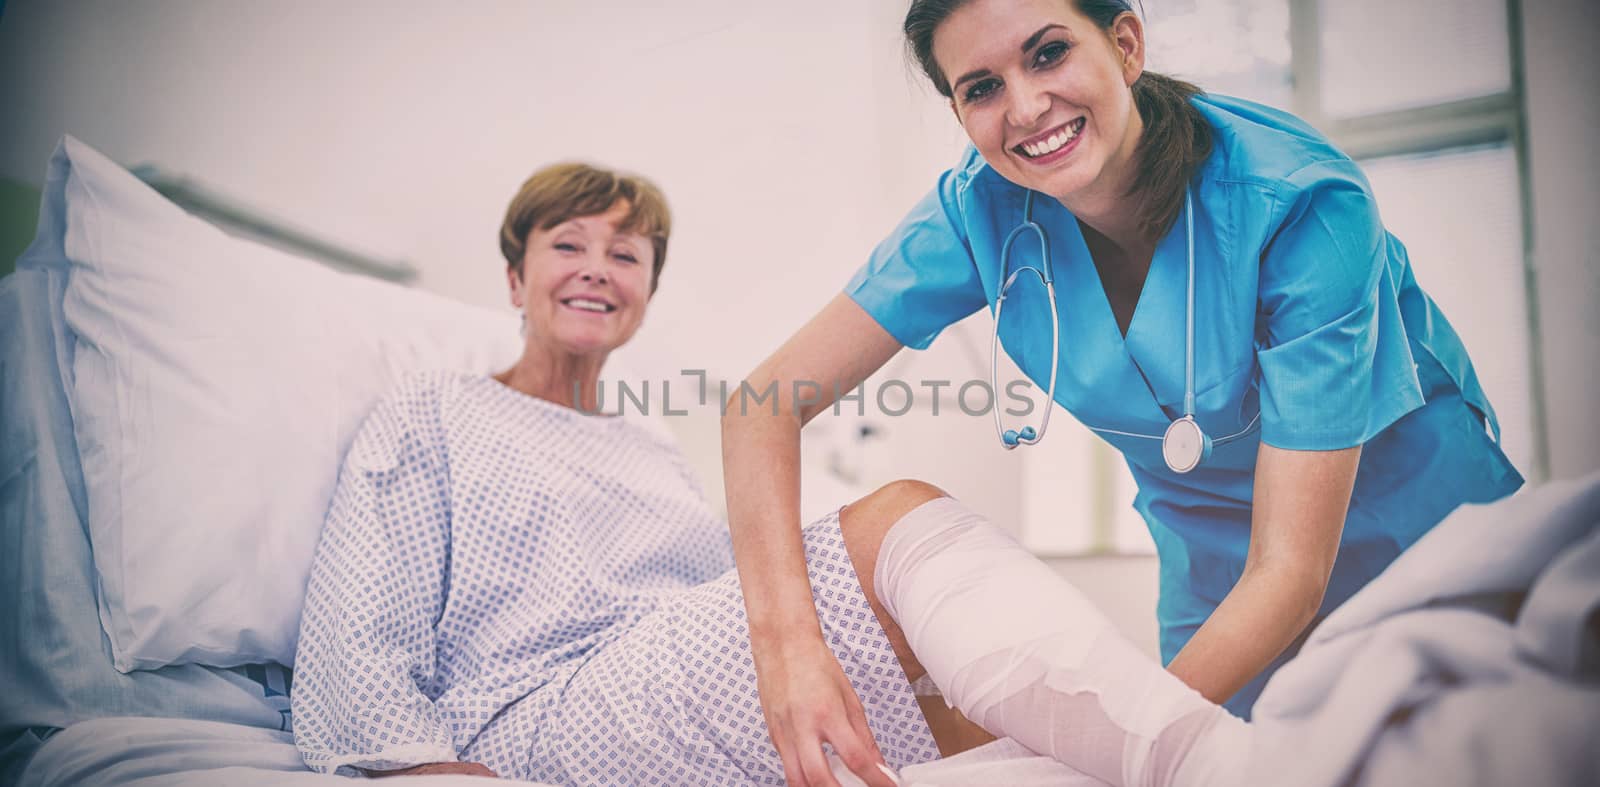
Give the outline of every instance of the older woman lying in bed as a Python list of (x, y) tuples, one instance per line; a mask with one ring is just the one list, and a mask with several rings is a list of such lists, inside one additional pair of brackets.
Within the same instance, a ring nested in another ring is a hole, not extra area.
[[(607, 356), (638, 330), (664, 263), (670, 221), (663, 197), (650, 183), (576, 164), (535, 173), (511, 204), (501, 235), (512, 301), (524, 314), (526, 347), (516, 366), (494, 377), (441, 373), (413, 377), (377, 405), (345, 460), (308, 586), (292, 698), (296, 744), (313, 770), (373, 773), (458, 772), (571, 784), (782, 784), (786, 764), (812, 784), (834, 784), (820, 752), (777, 752), (759, 705), (744, 608), (725, 524), (707, 504), (682, 456), (671, 444), (629, 421), (596, 414), (599, 377)], [(911, 684), (928, 674), (950, 701), (987, 726), (1110, 780), (1165, 781), (1192, 748), (1224, 737), (1232, 720), (1125, 645), (1082, 598), (998, 531), (927, 484), (899, 481), (804, 529), (806, 560), (824, 634), (861, 701), (877, 751), (839, 745), (839, 758), (870, 784), (889, 784), (878, 763), (897, 768), (959, 751), (988, 736), (938, 699), (918, 701)], [(1231, 759), (1192, 758), (1191, 774)]]

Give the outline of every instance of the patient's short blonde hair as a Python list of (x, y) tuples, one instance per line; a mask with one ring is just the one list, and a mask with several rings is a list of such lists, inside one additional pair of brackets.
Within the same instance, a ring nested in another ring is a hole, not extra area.
[(626, 201), (630, 208), (619, 229), (649, 237), (654, 251), (652, 291), (657, 287), (665, 261), (671, 222), (670, 210), (660, 189), (643, 177), (615, 172), (582, 163), (561, 163), (539, 170), (527, 179), (509, 205), (500, 233), (501, 250), (510, 268), (520, 277), (528, 236), (534, 228), (547, 230), (573, 218), (604, 213), (620, 201)]

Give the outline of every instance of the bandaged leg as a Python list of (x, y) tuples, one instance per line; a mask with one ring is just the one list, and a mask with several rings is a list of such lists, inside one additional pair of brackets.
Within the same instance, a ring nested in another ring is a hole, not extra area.
[(1108, 783), (1127, 785), (1240, 784), (1249, 753), (1250, 727), (1208, 701), (1128, 643), (1081, 593), (998, 529), (951, 498), (940, 498), (919, 506), (895, 524), (884, 540), (874, 573), (877, 597), (904, 632), (913, 652), (951, 705), (993, 734), (1008, 737)]

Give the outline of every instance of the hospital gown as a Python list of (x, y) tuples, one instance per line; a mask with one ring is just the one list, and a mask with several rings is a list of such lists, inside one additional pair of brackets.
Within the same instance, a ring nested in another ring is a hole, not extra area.
[[(319, 771), (385, 770), (451, 760), (482, 762), (502, 776), (564, 784), (782, 784), (782, 768), (759, 707), (745, 615), (725, 524), (710, 510), (679, 451), (668, 441), (631, 420), (586, 414), (517, 392), (487, 377), (432, 372), (410, 379), (376, 407), (347, 455), (309, 581), (291, 700), (296, 742), (308, 766)], [(935, 758), (938, 749), (881, 627), (867, 603), (844, 547), (836, 514), (804, 528), (806, 558), (824, 633), (864, 705), (879, 746), (894, 768)]]

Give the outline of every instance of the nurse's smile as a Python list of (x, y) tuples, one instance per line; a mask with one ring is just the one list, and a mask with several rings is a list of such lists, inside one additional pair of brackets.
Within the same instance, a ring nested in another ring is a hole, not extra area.
[(1012, 151), (1035, 164), (1050, 164), (1062, 160), (1075, 149), (1087, 122), (1086, 117), (1080, 117), (1061, 126), (1030, 138), (1012, 147)]

